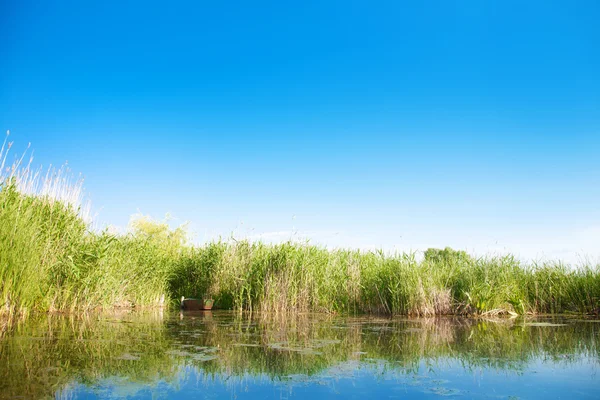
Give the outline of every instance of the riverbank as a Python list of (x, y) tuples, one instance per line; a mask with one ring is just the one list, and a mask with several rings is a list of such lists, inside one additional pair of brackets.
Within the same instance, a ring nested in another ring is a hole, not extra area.
[[(418, 316), (456, 314), (597, 313), (600, 306), (600, 265), (569, 266), (556, 262), (524, 263), (511, 256), (477, 258), (460, 251), (429, 249), (419, 261), (414, 254), (387, 255), (382, 252), (350, 250), (332, 250), (304, 243), (287, 243), (275, 245), (244, 241), (220, 241), (198, 246), (188, 245), (184, 228), (170, 229), (167, 224), (143, 217), (133, 220), (129, 233), (120, 235), (92, 230), (81, 202), (81, 183), (72, 184), (59, 173), (44, 175), (18, 162), (0, 172), (0, 314), (25, 315), (32, 312), (72, 312), (95, 309), (155, 307), (175, 306), (181, 297), (210, 297), (219, 308), (279, 313), (301, 312), (400, 314)], [(6, 151), (0, 152), (0, 161), (4, 166)]]
[(185, 244), (185, 232), (169, 229), (167, 225), (144, 219), (134, 222), (132, 232), (125, 235), (93, 232), (72, 207), (40, 197), (20, 193), (14, 185), (4, 184), (0, 193), (0, 275), (1, 279), (0, 306), (4, 313), (15, 314), (36, 311), (71, 311), (101, 308), (159, 307), (174, 304), (181, 297), (211, 297), (219, 308), (255, 310), (277, 313), (302, 312), (403, 314), (421, 316), (451, 314), (514, 313), (591, 313), (597, 310), (600, 297), (600, 275), (598, 266), (572, 267), (558, 263), (524, 264), (511, 256), (479, 258), (451, 250), (429, 250), (419, 262), (413, 254), (388, 255), (378, 252), (335, 250), (299, 243), (272, 245), (244, 241), (214, 242), (199, 247)]

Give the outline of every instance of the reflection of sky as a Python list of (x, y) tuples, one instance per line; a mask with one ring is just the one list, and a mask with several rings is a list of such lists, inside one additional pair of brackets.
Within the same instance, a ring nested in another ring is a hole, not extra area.
[(0, 131), (12, 129), (16, 155), (31, 141), (39, 164), (57, 164), (67, 160), (74, 171), (83, 173), (101, 224), (126, 225), (130, 215), (139, 211), (159, 218), (170, 210), (179, 222), (189, 220), (199, 242), (240, 230), (246, 235), (286, 241), (293, 232), (330, 246), (408, 250), (450, 246), (484, 253), (512, 251), (529, 258), (544, 256), (575, 260), (580, 253), (600, 257), (600, 162), (599, 2), (491, 1), (436, 2), (435, 6), (414, 2), (387, 1), (374, 8), (369, 2), (307, 1), (293, 3), (261, 1), (232, 5), (220, 2), (176, 2), (168, 10), (144, 2), (35, 2), (23, 0), (3, 3), (0, 15), (3, 56), (0, 65)]
[(421, 362), (418, 372), (402, 374), (393, 370), (391, 366), (381, 361), (343, 363), (312, 377), (296, 375), (274, 381), (264, 376), (207, 376), (193, 368), (182, 369), (176, 384), (169, 384), (162, 382), (147, 386), (132, 383), (125, 380), (109, 379), (101, 382), (92, 389), (81, 385), (75, 387), (68, 393), (78, 398), (171, 398), (175, 399), (218, 398), (253, 399), (278, 398), (308, 398), (312, 399), (329, 398), (412, 398), (417, 399), (440, 398), (508, 399), (567, 399), (571, 398), (590, 399), (597, 398), (598, 380), (596, 363), (588, 359), (582, 359), (567, 365), (537, 358), (520, 370), (498, 370), (483, 368), (467, 369), (458, 361), (451, 359), (438, 360), (433, 363)]

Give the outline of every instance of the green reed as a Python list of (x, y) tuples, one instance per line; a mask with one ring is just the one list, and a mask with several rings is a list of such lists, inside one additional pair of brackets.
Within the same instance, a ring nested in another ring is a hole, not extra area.
[(511, 257), (472, 258), (463, 256), (446, 259), (425, 258), (419, 262), (413, 254), (394, 254), (329, 249), (300, 243), (269, 245), (244, 241), (215, 242), (200, 246), (185, 246), (180, 236), (167, 232), (160, 236), (148, 235), (141, 231), (123, 235), (92, 232), (74, 210), (59, 203), (20, 193), (10, 184), (0, 189), (0, 308), (6, 312), (47, 311), (69, 311), (98, 308), (163, 306), (183, 296), (213, 297), (218, 307), (279, 313), (297, 312), (375, 313), (419, 315), (507, 313), (590, 313), (598, 310), (600, 295), (600, 276), (598, 266), (572, 267), (557, 263), (527, 265)]
[[(291, 242), (273, 245), (246, 241), (219, 241), (197, 246), (187, 245), (185, 228), (170, 229), (168, 224), (141, 217), (133, 220), (129, 233), (119, 235), (92, 230), (82, 195), (81, 182), (71, 183), (64, 168), (44, 174), (22, 164), (22, 157), (7, 168), (0, 169), (0, 314), (26, 314), (31, 311), (68, 311), (123, 307), (158, 307), (176, 303), (181, 296), (214, 298), (217, 307), (241, 310), (266, 311), (276, 314), (299, 312), (403, 314), (422, 316), (453, 314), (599, 313), (600, 307), (600, 265), (587, 265), (575, 267), (553, 262), (533, 264), (522, 262), (511, 256), (475, 258), (461, 251), (429, 249), (420, 260), (416, 254), (388, 254), (381, 252), (350, 250), (333, 250), (304, 243)], [(4, 166), (7, 156), (5, 145), (0, 151), (0, 164)]]
[[(455, 255), (445, 259), (426, 257), (421, 261), (416, 260), (414, 254), (387, 255), (380, 252), (366, 252), (343, 250), (331, 250), (306, 244), (292, 243), (270, 245), (241, 241), (237, 242), (216, 242), (182, 252), (171, 282), (170, 292), (177, 295), (206, 295), (214, 298), (220, 307), (283, 313), (291, 311), (307, 312), (316, 311), (325, 312), (403, 314), (426, 316), (446, 314), (563, 313), (567, 312), (590, 313), (598, 310), (600, 295), (600, 271), (598, 266), (586, 266), (575, 268), (556, 263), (537, 265), (524, 264), (511, 256), (480, 258), (473, 258), (466, 255)], [(445, 249), (448, 254), (456, 254), (450, 249)]]

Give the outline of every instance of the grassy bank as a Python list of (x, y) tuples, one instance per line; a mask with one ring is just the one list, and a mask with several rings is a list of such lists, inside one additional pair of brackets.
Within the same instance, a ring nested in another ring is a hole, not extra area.
[(141, 218), (134, 221), (128, 234), (118, 235), (91, 230), (81, 198), (81, 183), (66, 179), (63, 169), (45, 174), (32, 170), (19, 159), (6, 168), (7, 144), (0, 151), (0, 289), (0, 310), (7, 314), (25, 314), (31, 311), (70, 311), (99, 308), (164, 306), (183, 296), (211, 296), (219, 307), (275, 312), (304, 311), (425, 315), (511, 312), (519, 314), (529, 313), (597, 312), (600, 305), (600, 266), (592, 265), (575, 268), (558, 263), (525, 264), (510, 256), (477, 258), (451, 250), (428, 250), (422, 260), (417, 261), (414, 254), (387, 255), (380, 252), (333, 250), (301, 243), (270, 245), (243, 241), (215, 242), (199, 247), (187, 245), (183, 229), (170, 230), (167, 224)]
[(600, 303), (600, 272), (598, 267), (586, 266), (575, 269), (561, 264), (524, 265), (512, 257), (475, 258), (447, 249), (436, 253), (442, 257), (431, 256), (432, 251), (420, 262), (411, 254), (387, 255), (382, 253), (324, 249), (314, 246), (290, 243), (278, 245), (266, 245), (259, 243), (238, 242), (234, 243), (213, 243), (201, 248), (191, 248), (181, 254), (170, 282), (170, 293), (210, 294), (223, 307), (275, 312), (300, 311), (401, 314), (425, 316), (445, 314), (473, 314), (510, 312), (520, 314), (531, 312), (535, 313), (594, 312)]

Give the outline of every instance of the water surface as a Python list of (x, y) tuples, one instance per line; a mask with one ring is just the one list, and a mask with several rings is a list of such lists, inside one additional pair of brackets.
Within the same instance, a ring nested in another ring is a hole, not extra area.
[(378, 398), (425, 399), (440, 398), (509, 399), (600, 398), (600, 321), (564, 317), (490, 320), (454, 318), (419, 319), (301, 315), (285, 318), (214, 311), (191, 313), (132, 313), (119, 315), (53, 316), (31, 319), (3, 333), (0, 342), (0, 398), (207, 398), (255, 399), (270, 398)]

